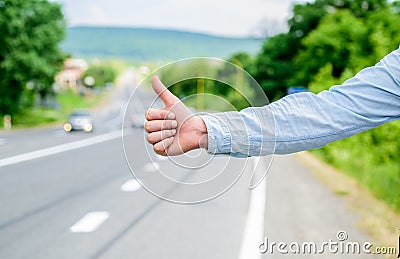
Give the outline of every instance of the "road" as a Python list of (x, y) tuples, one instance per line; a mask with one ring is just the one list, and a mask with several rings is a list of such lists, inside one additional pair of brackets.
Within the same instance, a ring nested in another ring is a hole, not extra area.
[[(185, 200), (196, 199), (202, 192), (187, 192), (181, 184), (164, 185), (159, 181), (157, 168), (178, 178), (187, 180), (213, 176), (216, 172), (208, 167), (195, 169), (196, 174), (183, 168), (177, 168), (173, 161), (163, 159), (145, 150), (150, 148), (145, 142), (143, 129), (125, 128), (125, 144), (131, 148), (128, 153), (131, 163), (129, 167), (125, 159), (120, 129), (122, 125), (124, 103), (137, 80), (132, 70), (127, 72), (125, 81), (114, 93), (108, 106), (95, 112), (96, 130), (92, 133), (65, 133), (58, 127), (0, 133), (3, 143), (0, 148), (0, 258), (206, 258), (281, 258), (280, 254), (260, 254), (258, 250), (265, 237), (271, 241), (300, 242), (321, 242), (336, 238), (338, 230), (346, 230), (351, 240), (361, 242), (370, 241), (368, 237), (355, 227), (357, 218), (345, 209), (342, 201), (331, 193), (311, 175), (310, 171), (290, 156), (276, 157), (265, 182), (251, 193), (246, 187), (255, 161), (220, 157), (212, 161), (213, 166), (226, 165), (224, 172), (230, 174), (242, 167), (244, 174), (233, 187), (219, 197), (207, 202), (191, 205), (176, 204), (162, 200), (149, 193), (134, 180), (130, 169), (140, 176), (140, 180), (165, 197)], [(153, 97), (144, 91), (133, 98), (135, 112), (144, 110)], [(317, 258), (365, 258), (365, 255), (334, 255), (326, 253)], [(194, 160), (184, 158), (179, 162), (190, 163)]]

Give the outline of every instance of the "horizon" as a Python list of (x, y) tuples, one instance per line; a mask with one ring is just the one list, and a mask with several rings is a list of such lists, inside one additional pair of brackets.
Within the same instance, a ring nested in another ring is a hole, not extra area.
[(291, 16), (293, 4), (309, 2), (311, 0), (284, 0), (280, 1), (272, 0), (251, 0), (247, 2), (237, 1), (221, 1), (207, 0), (200, 2), (189, 2), (181, 0), (150, 0), (146, 2), (139, 1), (115, 0), (111, 2), (107, 0), (90, 0), (79, 2), (72, 0), (50, 0), (62, 4), (68, 27), (83, 26), (111, 26), (156, 28), (187, 31), (224, 37), (259, 37), (270, 36), (287, 30), (287, 20)]
[(162, 31), (177, 32), (208, 36), (220, 38), (231, 39), (249, 39), (262, 40), (266, 38), (268, 38), (267, 37), (248, 36), (228, 36), (209, 33), (189, 30), (173, 28), (154, 27), (138, 26), (128, 26), (120, 25), (122, 26), (114, 25), (74, 25), (72, 26), (67, 26), (67, 29), (82, 28), (92, 28), (113, 29), (138, 29), (145, 30)]

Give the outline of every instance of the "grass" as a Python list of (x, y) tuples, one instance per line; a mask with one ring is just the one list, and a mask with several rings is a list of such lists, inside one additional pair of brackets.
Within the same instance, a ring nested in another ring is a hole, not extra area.
[(83, 96), (70, 92), (65, 92), (67, 93), (59, 94), (57, 97), (57, 102), (59, 103), (60, 107), (60, 114), (64, 120), (65, 119), (66, 119), (69, 114), (75, 109), (82, 108), (87, 109), (95, 106), (100, 103), (102, 99), (102, 95), (97, 95), (89, 94), (85, 96)]
[(13, 124), (13, 128), (18, 127), (16, 128), (27, 127), (33, 127), (37, 126), (46, 125), (59, 121), (59, 115), (58, 111), (52, 109), (40, 108), (35, 108), (31, 109), (27, 109), (14, 116), (13, 116), (12, 120)]
[(357, 215), (357, 226), (370, 235), (375, 240), (369, 240), (376, 245), (393, 246), (397, 246), (398, 234), (398, 229), (400, 225), (400, 214), (394, 210), (393, 206), (389, 206), (387, 202), (377, 198), (369, 189), (365, 187), (357, 180), (318, 159), (309, 152), (302, 152), (295, 155), (301, 163), (310, 168), (314, 176), (320, 180), (334, 193), (339, 196), (349, 210)]
[(341, 170), (348, 175), (355, 179), (368, 189), (378, 198), (385, 202), (398, 212), (400, 212), (400, 167), (399, 163), (400, 155), (400, 143), (398, 137), (398, 133), (400, 129), (400, 122), (396, 121), (377, 128), (337, 142), (332, 143), (321, 149), (313, 151), (316, 156)]

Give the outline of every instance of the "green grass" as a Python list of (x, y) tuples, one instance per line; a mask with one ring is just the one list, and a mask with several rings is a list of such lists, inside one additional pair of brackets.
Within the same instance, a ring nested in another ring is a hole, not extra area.
[(341, 170), (358, 181), (364, 186), (368, 188), (376, 197), (384, 201), (400, 213), (400, 142), (398, 136), (400, 129), (400, 121), (396, 121), (377, 128), (337, 142), (332, 143), (321, 149), (313, 151), (314, 154)]
[(86, 108), (90, 108), (96, 105), (100, 102), (102, 96), (91, 95), (83, 96), (71, 92), (67, 92), (62, 94), (57, 95), (57, 102), (59, 103), (60, 107), (59, 113), (62, 118), (62, 119), (66, 119), (69, 114), (75, 109)]
[(23, 127), (32, 127), (50, 124), (59, 121), (59, 113), (55, 110), (51, 109), (39, 108), (35, 108), (31, 109), (27, 109), (12, 117), (13, 126), (18, 128)]

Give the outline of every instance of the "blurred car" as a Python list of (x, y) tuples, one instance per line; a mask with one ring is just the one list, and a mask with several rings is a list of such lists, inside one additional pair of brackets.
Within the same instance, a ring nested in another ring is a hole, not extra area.
[(93, 130), (93, 121), (91, 116), (89, 112), (85, 110), (77, 110), (73, 112), (72, 112), (68, 119), (67, 123), (64, 124), (64, 130), (67, 132), (78, 130), (88, 132), (92, 132)]
[(136, 128), (144, 128), (144, 125), (146, 121), (145, 118), (144, 112), (142, 113), (136, 113), (131, 115), (130, 118), (131, 123), (131, 127)]

